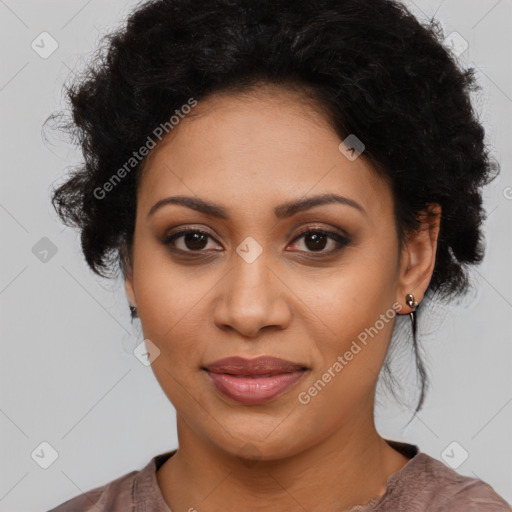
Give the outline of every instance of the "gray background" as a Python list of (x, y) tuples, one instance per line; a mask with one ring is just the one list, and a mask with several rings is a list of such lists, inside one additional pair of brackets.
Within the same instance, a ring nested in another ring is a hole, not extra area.
[[(98, 279), (88, 269), (81, 255), (77, 233), (60, 225), (49, 201), (49, 186), (62, 177), (68, 167), (80, 163), (81, 154), (58, 137), (44, 145), (40, 128), (48, 115), (62, 106), (62, 84), (88, 56), (103, 33), (118, 25), (136, 2), (88, 0), (0, 0), (0, 32), (2, 55), (0, 64), (1, 174), (0, 210), (2, 263), (0, 276), (1, 324), (1, 444), (0, 511), (44, 511), (88, 489), (99, 486), (130, 471), (142, 468), (153, 456), (176, 447), (175, 413), (151, 372), (131, 354), (143, 338), (137, 324), (131, 327), (122, 283)], [(484, 91), (473, 98), (503, 171), (486, 191), (485, 201), (489, 217), (485, 225), (487, 252), (484, 263), (472, 272), (475, 289), (462, 305), (446, 307), (433, 306), (430, 316), (420, 316), (420, 329), (433, 382), (425, 407), (407, 427), (411, 411), (380, 393), (376, 422), (382, 436), (419, 445), (420, 449), (438, 459), (454, 440), (470, 455), (456, 471), (485, 480), (512, 504), (512, 433), (511, 339), (512, 289), (510, 224), (512, 215), (511, 135), (512, 105), (511, 38), (512, 0), (420, 0), (406, 3), (421, 19), (435, 15), (447, 35), (456, 30), (470, 46), (458, 59), (466, 66), (474, 66)], [(59, 43), (56, 51), (44, 60), (30, 45), (45, 30)], [(45, 441), (57, 451), (59, 457), (46, 469), (41, 468), (35, 455)], [(40, 251), (53, 244), (57, 253)]]

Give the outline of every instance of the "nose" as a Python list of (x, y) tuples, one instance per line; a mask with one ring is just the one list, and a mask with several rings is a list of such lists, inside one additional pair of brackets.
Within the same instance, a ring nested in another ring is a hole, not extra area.
[(279, 275), (277, 268), (272, 269), (267, 258), (261, 254), (256, 260), (250, 263), (237, 255), (234, 258), (233, 267), (228, 272), (216, 288), (219, 295), (216, 301), (214, 312), (214, 323), (222, 330), (233, 330), (245, 337), (254, 338), (260, 335), (263, 328), (269, 330), (273, 328), (277, 330), (285, 329), (289, 324), (292, 316), (287, 296), (290, 292)]

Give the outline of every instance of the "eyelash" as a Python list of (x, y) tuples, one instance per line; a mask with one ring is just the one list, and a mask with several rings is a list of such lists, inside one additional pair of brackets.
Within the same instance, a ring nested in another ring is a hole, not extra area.
[[(291, 243), (294, 243), (305, 235), (312, 234), (322, 234), (327, 235), (328, 238), (338, 243), (338, 247), (329, 251), (319, 250), (321, 251), (298, 251), (305, 253), (314, 258), (325, 257), (331, 256), (341, 250), (352, 241), (348, 238), (338, 233), (324, 229), (318, 228), (307, 228), (296, 236)], [(210, 234), (200, 229), (187, 229), (170, 234), (163, 239), (163, 244), (170, 247), (172, 251), (182, 254), (186, 254), (203, 255), (209, 251), (177, 249), (171, 245), (176, 240), (189, 233), (198, 233), (216, 241)]]

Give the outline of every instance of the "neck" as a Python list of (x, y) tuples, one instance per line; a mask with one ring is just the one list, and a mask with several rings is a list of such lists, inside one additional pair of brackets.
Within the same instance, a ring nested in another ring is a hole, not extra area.
[(275, 460), (248, 460), (229, 453), (195, 434), (178, 415), (179, 450), (157, 471), (157, 480), (165, 500), (173, 511), (198, 510), (212, 512), (231, 510), (275, 511), (290, 510), (310, 511), (347, 510), (355, 505), (367, 503), (373, 496), (384, 494), (387, 478), (410, 460), (388, 445), (375, 429), (373, 421), (355, 422), (345, 425), (330, 436), (322, 437), (321, 441), (286, 458)]

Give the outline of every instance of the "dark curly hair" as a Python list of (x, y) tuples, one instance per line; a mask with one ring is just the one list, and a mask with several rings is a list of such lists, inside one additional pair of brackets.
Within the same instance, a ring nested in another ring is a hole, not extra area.
[[(396, 0), (319, 0), (314, 2), (294, 0), (150, 0), (139, 5), (128, 17), (126, 25), (104, 37), (89, 66), (66, 88), (72, 117), (49, 116), (65, 120), (59, 127), (70, 132), (83, 151), (85, 161), (52, 193), (52, 203), (63, 223), (80, 229), (83, 254), (90, 268), (101, 277), (112, 277), (129, 268), (135, 222), (137, 191), (144, 159), (100, 200), (95, 193), (129, 160), (155, 130), (192, 97), (199, 101), (214, 93), (243, 93), (270, 83), (296, 92), (323, 112), (342, 141), (353, 133), (366, 145), (363, 156), (390, 184), (394, 195), (396, 225), (401, 245), (407, 232), (418, 228), (419, 215), (433, 202), (441, 205), (442, 211), (435, 266), (428, 290), (445, 300), (465, 293), (469, 286), (466, 265), (480, 263), (484, 253), (481, 226), (485, 218), (480, 188), (491, 181), (496, 167), (484, 141), (484, 132), (471, 103), (471, 92), (478, 90), (473, 69), (464, 69), (444, 46), (442, 30), (434, 19), (423, 25)], [(426, 375), (414, 341), (414, 347), (422, 388), (417, 412), (423, 403)]]

